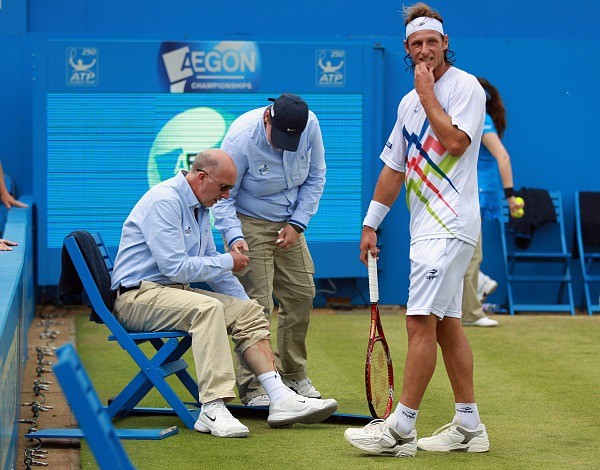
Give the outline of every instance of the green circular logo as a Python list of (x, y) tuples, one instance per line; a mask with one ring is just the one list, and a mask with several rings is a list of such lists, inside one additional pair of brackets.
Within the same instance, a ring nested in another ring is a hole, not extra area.
[(173, 177), (179, 170), (188, 170), (195, 156), (202, 150), (218, 147), (221, 143), (229, 126), (235, 118), (230, 113), (218, 111), (209, 107), (198, 107), (187, 110), (176, 115), (168, 121), (158, 133), (150, 150), (147, 168), (148, 183), (150, 188), (163, 180)]

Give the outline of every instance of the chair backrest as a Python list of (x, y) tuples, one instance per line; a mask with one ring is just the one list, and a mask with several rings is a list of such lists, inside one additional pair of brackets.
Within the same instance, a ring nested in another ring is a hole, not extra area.
[(134, 469), (120, 441), (117, 437), (110, 418), (102, 405), (85, 369), (82, 364), (72, 344), (68, 343), (57, 349), (58, 364), (54, 365), (53, 370), (72, 409), (99, 466), (103, 470), (124, 469)]
[[(554, 252), (567, 253), (567, 247), (564, 226), (564, 216), (562, 204), (561, 191), (548, 191), (556, 217), (556, 222), (549, 222), (536, 226), (528, 245), (526, 248), (522, 247), (517, 243), (514, 230), (513, 225), (510, 221), (510, 213), (508, 203), (504, 201), (502, 207), (502, 228), (501, 232), (504, 251), (506, 253), (510, 253), (522, 251), (527, 252)], [(529, 207), (525, 199), (525, 212), (536, 210), (535, 206), (530, 203)]]
[[(85, 260), (84, 256), (75, 236), (71, 235), (65, 238), (64, 244), (82, 283), (92, 306), (96, 313), (122, 345), (131, 342), (125, 330), (107, 307), (89, 267)], [(104, 244), (99, 235), (95, 235), (94, 239), (99, 240), (95, 246), (102, 254), (103, 250), (105, 254), (102, 256), (107, 264), (106, 268), (108, 273), (110, 268), (112, 271), (112, 261)]]
[(575, 206), (576, 226), (578, 238), (578, 243), (582, 250), (592, 252), (600, 252), (600, 210), (597, 209), (600, 207), (600, 192), (595, 192), (586, 191), (582, 192), (575, 192)]
[(97, 233), (92, 234), (92, 235), (96, 243), (100, 253), (103, 259), (109, 275), (112, 275), (113, 268), (113, 264), (114, 264), (107, 247), (100, 235)]

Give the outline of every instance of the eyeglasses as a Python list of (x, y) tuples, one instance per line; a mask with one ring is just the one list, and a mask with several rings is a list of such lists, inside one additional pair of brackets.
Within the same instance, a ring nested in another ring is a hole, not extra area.
[(216, 183), (220, 185), (220, 191), (223, 193), (229, 191), (233, 186), (234, 185), (225, 184), (221, 184), (216, 181), (212, 176), (205, 171), (203, 170), (198, 170), (198, 172), (201, 172), (205, 174), (212, 180)]

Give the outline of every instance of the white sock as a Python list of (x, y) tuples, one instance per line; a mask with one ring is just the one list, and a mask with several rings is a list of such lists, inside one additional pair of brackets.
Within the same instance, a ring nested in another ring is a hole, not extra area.
[(415, 410), (398, 403), (394, 413), (389, 416), (386, 421), (390, 427), (392, 427), (403, 435), (408, 435), (416, 428), (416, 419), (418, 414), (418, 410)]
[(280, 374), (276, 371), (272, 371), (262, 374), (257, 377), (260, 383), (265, 390), (271, 402), (282, 400), (295, 393), (293, 391), (283, 384)]
[(458, 417), (462, 426), (470, 430), (476, 429), (481, 422), (480, 419), (476, 403), (455, 403), (456, 416)]

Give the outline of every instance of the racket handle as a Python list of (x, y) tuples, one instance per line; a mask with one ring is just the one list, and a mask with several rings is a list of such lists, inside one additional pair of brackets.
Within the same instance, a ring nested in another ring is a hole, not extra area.
[(368, 272), (369, 286), (370, 302), (374, 303), (378, 302), (379, 297), (378, 292), (378, 281), (377, 264), (377, 260), (369, 250), (368, 255)]

